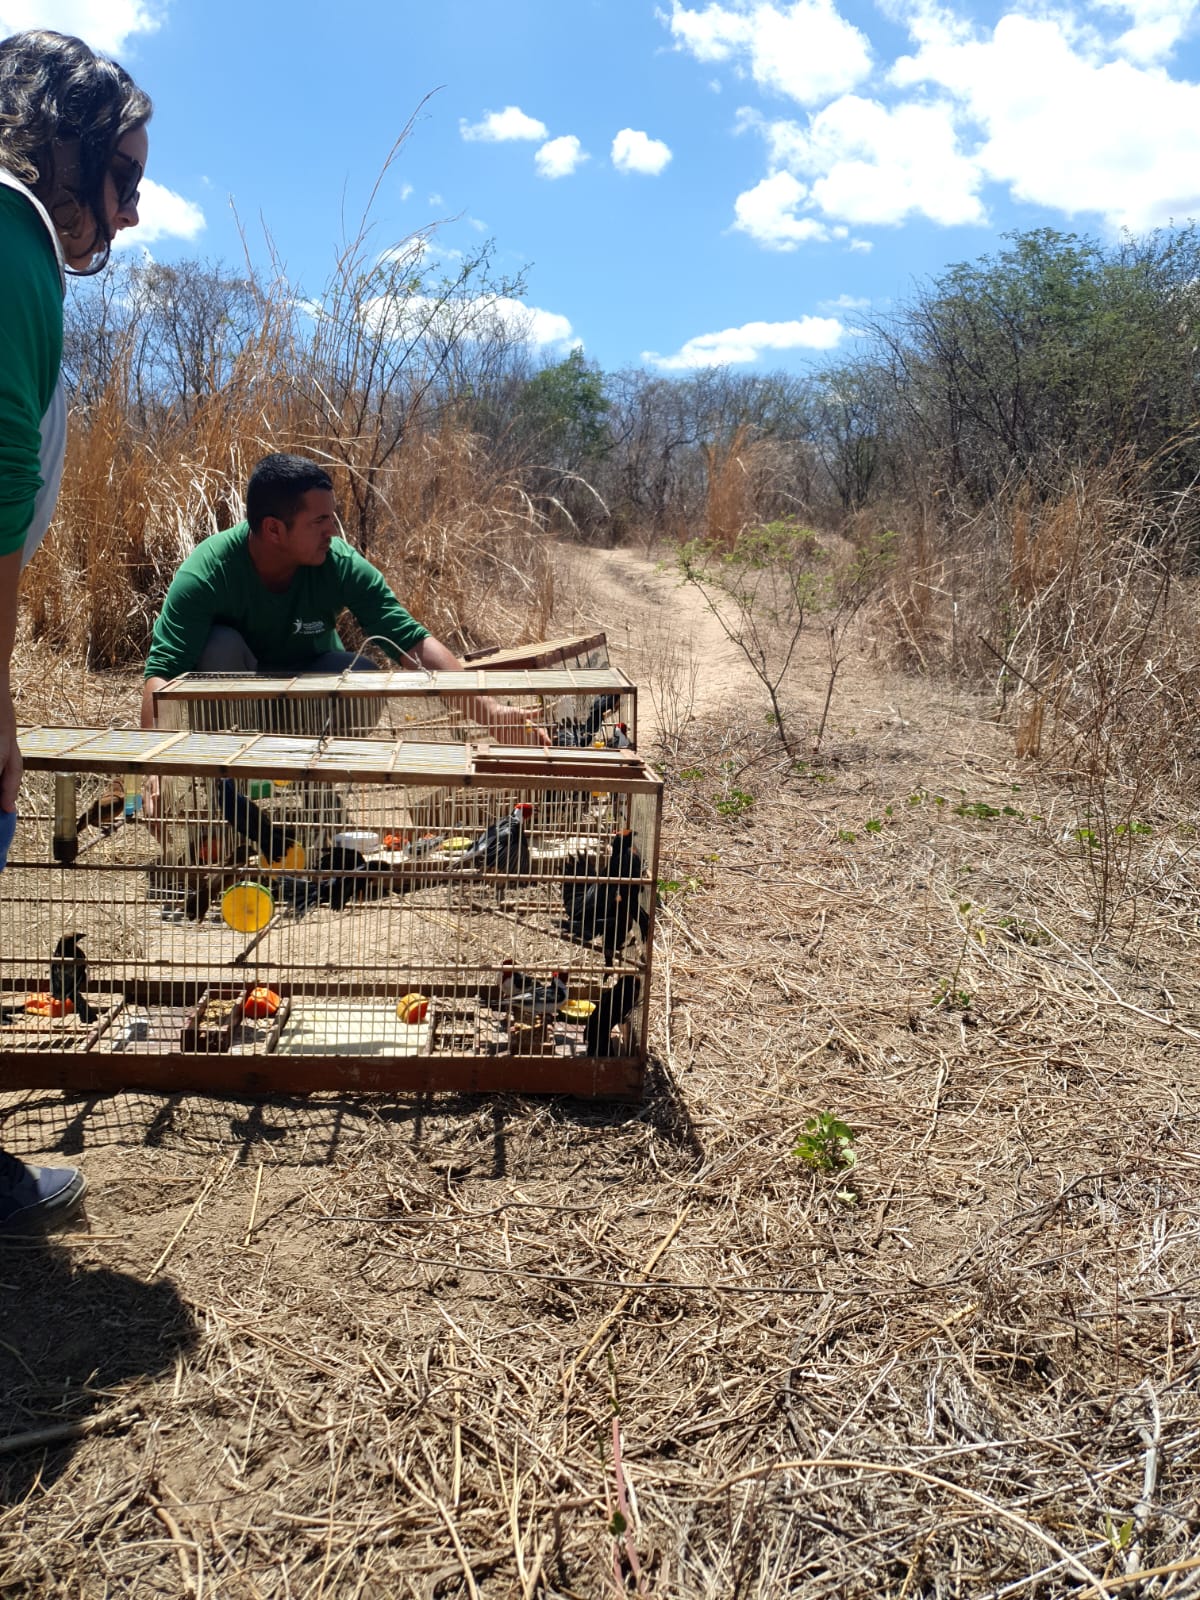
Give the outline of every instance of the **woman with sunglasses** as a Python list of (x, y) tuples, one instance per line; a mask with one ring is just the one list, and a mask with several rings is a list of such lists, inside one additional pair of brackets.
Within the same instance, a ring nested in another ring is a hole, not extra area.
[[(36, 29), (0, 40), (0, 812), (0, 840), (9, 836), (22, 771), (9, 675), (17, 621), (19, 574), (39, 545), (52, 516), (61, 477), (66, 440), (66, 404), (61, 378), (65, 276), (98, 273), (107, 263), (115, 234), (138, 223), (138, 188), (147, 159), (150, 101), (121, 67), (73, 37)], [(85, 1182), (78, 1171), (31, 1167), (0, 1150), (0, 1233), (49, 1225), (68, 1216), (81, 1201)]]

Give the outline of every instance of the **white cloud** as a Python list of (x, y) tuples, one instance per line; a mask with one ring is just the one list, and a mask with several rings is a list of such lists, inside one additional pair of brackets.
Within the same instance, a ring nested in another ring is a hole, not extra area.
[(869, 308), (872, 302), (869, 298), (854, 296), (844, 292), (835, 299), (825, 300), (820, 302), (822, 309), (852, 311), (861, 310)]
[(411, 182), (404, 182), (401, 186), (399, 192), (399, 197), (402, 202), (407, 200), (413, 195), (414, 188)]
[(571, 175), (589, 157), (583, 150), (580, 140), (575, 135), (565, 135), (549, 141), (541, 146), (535, 153), (535, 166), (539, 176), (549, 179), (555, 179)]
[(1139, 67), (1124, 59), (1111, 59), (1111, 49), (1072, 27), (1070, 17), (1003, 16), (990, 36), (970, 37), (927, 11), (909, 23), (920, 48), (894, 65), (890, 78), (901, 89), (933, 85), (953, 96), (960, 118), (980, 131), (975, 159), (984, 177), (1006, 185), (1015, 198), (1072, 215), (1095, 212), (1113, 225), (1139, 230), (1200, 212), (1200, 85), (1171, 78), (1161, 66)]
[(829, 239), (830, 231), (824, 223), (814, 217), (798, 217), (795, 210), (808, 196), (808, 188), (788, 172), (778, 171), (763, 179), (753, 188), (738, 195), (735, 204), (735, 228), (747, 234), (764, 247), (781, 251), (792, 251), (803, 242), (822, 242)]
[(460, 131), (463, 139), (469, 141), (501, 142), (519, 140), (545, 140), (548, 130), (542, 122), (529, 116), (516, 106), (506, 106), (501, 112), (486, 112), (481, 122), (471, 124), (460, 118)]
[(861, 83), (870, 73), (870, 45), (865, 35), (840, 14), (830, 0), (794, 0), (790, 3), (767, 3), (763, 0), (731, 0), (728, 5), (710, 4), (702, 10), (690, 10), (674, 0), (668, 25), (679, 44), (702, 62), (731, 61), (763, 89), (789, 97), (803, 105), (816, 104)]
[(134, 35), (156, 31), (161, 24), (161, 8), (146, 4), (141, 0), (0, 0), (0, 38), (31, 28), (47, 28), (81, 37), (95, 49), (119, 58)]
[(619, 131), (612, 140), (611, 157), (614, 166), (623, 173), (635, 173), (654, 176), (662, 172), (672, 158), (672, 151), (664, 142), (650, 137), (644, 132), (626, 128)]
[(365, 305), (364, 320), (379, 336), (418, 341), (425, 335), (442, 341), (456, 337), (480, 341), (498, 337), (539, 348), (552, 347), (569, 348), (580, 344), (567, 317), (501, 295), (466, 298), (413, 295), (400, 301), (379, 299)]
[(643, 352), (642, 359), (665, 370), (687, 370), (704, 367), (757, 361), (764, 353), (798, 349), (828, 350), (836, 346), (845, 331), (841, 322), (834, 318), (806, 316), (798, 320), (783, 322), (752, 321), (736, 328), (700, 335), (688, 340), (675, 355), (662, 356), (654, 352)]
[(1188, 29), (1196, 13), (1198, 0), (1097, 0), (1102, 9), (1129, 15), (1132, 24), (1114, 43), (1119, 52), (1135, 62), (1146, 64), (1164, 58), (1169, 55)]
[(803, 125), (787, 120), (763, 126), (773, 165), (810, 178), (809, 206), (824, 216), (852, 223), (896, 224), (911, 216), (922, 216), (943, 225), (979, 223), (986, 219), (978, 192), (984, 178), (976, 162), (961, 151), (956, 121), (957, 109), (951, 102), (885, 106), (874, 100), (848, 94), (835, 100)]
[(114, 250), (148, 245), (164, 238), (194, 239), (205, 229), (206, 221), (203, 212), (195, 203), (146, 177), (142, 182), (139, 191), (139, 224), (135, 229), (122, 231), (114, 241)]
[(849, 241), (848, 249), (854, 253), (869, 253), (873, 250), (874, 246), (872, 241), (861, 238), (854, 238)]

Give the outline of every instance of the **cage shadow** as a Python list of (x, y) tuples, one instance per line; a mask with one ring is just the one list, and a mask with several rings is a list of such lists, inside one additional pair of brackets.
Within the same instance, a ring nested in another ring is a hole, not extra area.
[(400, 1132), (415, 1151), (423, 1146), (428, 1124), (486, 1116), (491, 1123), (492, 1177), (503, 1178), (509, 1171), (508, 1141), (511, 1127), (536, 1108), (555, 1119), (598, 1130), (640, 1123), (650, 1126), (664, 1143), (697, 1162), (704, 1158), (704, 1148), (682, 1092), (666, 1063), (652, 1051), (648, 1057), (644, 1094), (640, 1100), (600, 1100), (567, 1096), (537, 1097), (506, 1093), (487, 1095), (458, 1092), (347, 1096), (335, 1092), (257, 1097), (135, 1092), (70, 1096), (53, 1089), (0, 1098), (0, 1128), (5, 1146), (17, 1155), (85, 1155), (89, 1145), (227, 1151), (239, 1146), (237, 1164), (248, 1165), (268, 1145), (278, 1158), (303, 1167), (327, 1166), (338, 1158), (348, 1140), (357, 1140), (382, 1125)]

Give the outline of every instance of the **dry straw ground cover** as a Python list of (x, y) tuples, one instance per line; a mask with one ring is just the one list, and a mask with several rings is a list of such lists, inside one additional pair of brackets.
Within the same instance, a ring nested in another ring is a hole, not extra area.
[[(641, 1106), (501, 1100), (227, 1102), (191, 1098), (10, 1096), (2, 1107), (6, 1145), (81, 1157), (92, 1181), (91, 1233), (1, 1253), (0, 1591), (14, 1596), (429, 1597), (1079, 1597), (1200, 1593), (1196, 1357), (1200, 1001), (1192, 969), (1198, 907), (1186, 850), (1160, 822), (1136, 841), (1143, 894), (1130, 938), (1098, 942), (1074, 807), (969, 696), (887, 676), (866, 653), (846, 665), (821, 760), (783, 770), (728, 663), (703, 658), (699, 696), (679, 639), (704, 640), (680, 596), (632, 592), (628, 559), (594, 574), (593, 603), (613, 593), (662, 672), (668, 782), (651, 1087)], [(856, 1130), (854, 1167), (826, 1174), (791, 1154), (808, 1118), (827, 1110)]]

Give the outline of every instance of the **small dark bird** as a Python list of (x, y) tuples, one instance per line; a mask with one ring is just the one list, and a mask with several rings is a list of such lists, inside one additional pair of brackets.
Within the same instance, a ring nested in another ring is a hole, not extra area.
[(62, 936), (55, 946), (50, 966), (50, 990), (52, 997), (62, 1002), (71, 1002), (75, 1013), (85, 1025), (96, 1020), (97, 1014), (87, 1001), (83, 992), (87, 985), (88, 975), (85, 956), (80, 946), (84, 937), (83, 933), (74, 932)]
[[(531, 858), (526, 831), (533, 809), (530, 803), (519, 803), (508, 816), (490, 827), (459, 857), (458, 870), (462, 871), (528, 874), (531, 869)], [(502, 899), (506, 885), (502, 882), (497, 884), (497, 898)]]
[(368, 861), (357, 849), (335, 846), (322, 854), (315, 865), (321, 873), (337, 873), (346, 875), (318, 880), (315, 898), (337, 910), (343, 909), (347, 903), (377, 899), (405, 886), (389, 862)]
[(604, 716), (616, 707), (618, 698), (615, 694), (604, 694), (594, 700), (585, 719), (567, 719), (559, 723), (555, 729), (553, 741), (554, 746), (572, 748), (589, 748), (601, 733)]
[(614, 1053), (612, 1036), (614, 1029), (624, 1024), (640, 999), (641, 991), (641, 979), (628, 975), (621, 978), (611, 987), (601, 992), (595, 1009), (589, 1017), (585, 1029), (585, 1053), (590, 1056), (608, 1056)]
[(88, 827), (95, 827), (108, 834), (120, 823), (124, 821), (124, 778), (118, 775), (77, 818), (77, 831), (81, 832)]
[[(548, 981), (540, 982), (529, 978), (522, 974), (513, 974), (513, 984), (506, 998), (507, 1009), (512, 1013), (525, 1017), (553, 1017), (565, 1003), (568, 997), (568, 971), (564, 969), (552, 973)], [(503, 993), (505, 981), (502, 977), (501, 988)]]
[(270, 866), (282, 866), (288, 851), (298, 844), (298, 838), (294, 831), (273, 823), (256, 803), (239, 794), (233, 779), (222, 779), (220, 785), (222, 811), (228, 823), (239, 835), (257, 847)]
[(643, 865), (630, 831), (625, 830), (614, 835), (606, 865), (593, 884), (562, 882), (564, 906), (567, 912), (561, 928), (565, 935), (586, 945), (602, 938), (605, 962), (611, 964), (617, 951), (622, 948), (635, 921), (644, 933), (648, 925), (648, 917), (641, 907), (640, 879)]

